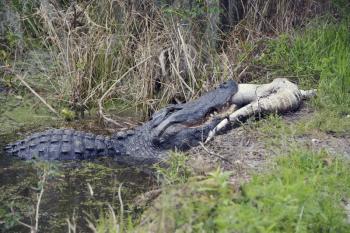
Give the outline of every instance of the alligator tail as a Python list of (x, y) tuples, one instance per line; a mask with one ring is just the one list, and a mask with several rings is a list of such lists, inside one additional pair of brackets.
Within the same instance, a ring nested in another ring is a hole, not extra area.
[(103, 156), (113, 156), (117, 155), (118, 151), (116, 151), (113, 145), (113, 140), (108, 137), (69, 129), (51, 129), (49, 130), (31, 135), (23, 140), (18, 141), (5, 147), (5, 151), (9, 154), (25, 159), (32, 159), (37, 158), (43, 160), (64, 160), (87, 159), (91, 159)]

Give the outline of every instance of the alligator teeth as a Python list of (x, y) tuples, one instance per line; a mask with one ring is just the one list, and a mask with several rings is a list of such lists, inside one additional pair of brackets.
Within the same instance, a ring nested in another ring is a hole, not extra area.
[(212, 117), (218, 114), (218, 113), (219, 112), (215, 111), (211, 113), (210, 116), (211, 117)]

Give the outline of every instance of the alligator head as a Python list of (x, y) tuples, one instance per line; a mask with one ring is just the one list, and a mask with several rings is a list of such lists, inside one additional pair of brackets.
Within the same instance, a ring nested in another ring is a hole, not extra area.
[(217, 88), (205, 94), (198, 99), (183, 104), (171, 105), (155, 113), (150, 120), (150, 127), (152, 142), (155, 146), (161, 149), (172, 149), (177, 148), (181, 150), (185, 150), (201, 141), (205, 140), (210, 130), (214, 128), (224, 117), (226, 117), (225, 113), (231, 106), (232, 97), (238, 91), (237, 83), (232, 80), (229, 80), (221, 85)]

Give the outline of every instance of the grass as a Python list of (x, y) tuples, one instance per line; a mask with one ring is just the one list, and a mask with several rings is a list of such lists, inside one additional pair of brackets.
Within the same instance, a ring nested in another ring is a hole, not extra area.
[[(85, 4), (77, 2), (76, 7), (80, 13), (73, 19), (76, 23), (69, 23), (74, 12), (72, 7), (61, 5), (60, 11), (46, 7), (38, 8), (38, 15), (45, 31), (44, 37), (50, 37), (45, 41), (54, 59), (59, 65), (52, 75), (56, 76), (60, 83), (57, 87), (58, 91), (63, 94), (61, 101), (69, 103), (74, 108), (91, 108), (96, 107), (99, 100), (104, 103), (116, 99), (129, 107), (137, 108), (142, 116), (147, 119), (148, 114), (170, 102), (176, 95), (187, 100), (196, 95), (201, 88), (204, 81), (212, 76), (215, 64), (207, 64), (216, 59), (206, 59), (210, 57), (217, 57), (218, 53), (207, 53), (203, 47), (206, 40), (202, 40), (200, 36), (192, 35), (192, 31), (176, 27), (176, 17), (165, 13), (152, 1), (144, 1), (139, 3), (125, 4), (109, 0), (91, 1)], [(221, 75), (210, 80), (217, 82), (221, 81)]]
[[(251, 181), (237, 188), (230, 183), (230, 173), (218, 169), (205, 178), (191, 177), (191, 171), (186, 164), (186, 156), (177, 153), (171, 154), (168, 167), (158, 167), (157, 171), (163, 184), (163, 193), (156, 202), (144, 215), (148, 217), (136, 229), (141, 232), (150, 230), (160, 232), (350, 232), (350, 227), (345, 222), (345, 215), (341, 204), (343, 199), (349, 199), (349, 162), (331, 156), (324, 152), (315, 153), (307, 150), (294, 150), (290, 143), (293, 137), (313, 129), (341, 134), (350, 133), (350, 53), (349, 18), (342, 18), (340, 22), (333, 20), (320, 20), (293, 34), (284, 34), (270, 41), (259, 62), (274, 73), (273, 77), (281, 75), (291, 77), (305, 88), (318, 88), (318, 97), (312, 102), (316, 110), (312, 119), (297, 124), (296, 128), (283, 123), (280, 117), (271, 116), (266, 120), (270, 123), (260, 127), (266, 136), (273, 136), (269, 142), (272, 147), (281, 147), (286, 155), (277, 159), (264, 174), (256, 174)], [(273, 14), (277, 1), (251, 1), (252, 6), (248, 7), (246, 17), (237, 28), (244, 27), (237, 37), (243, 45), (233, 49), (237, 57), (236, 62), (220, 51), (207, 50), (194, 30), (181, 30), (175, 26), (176, 17), (169, 13), (165, 15), (151, 4), (147, 5), (126, 7), (114, 1), (91, 1), (87, 6), (80, 4), (83, 9), (79, 17), (72, 20), (72, 9), (62, 4), (59, 15), (55, 9), (37, 8), (35, 16), (31, 14), (34, 5), (30, 5), (25, 22), (26, 30), (37, 37), (44, 37), (42, 43), (49, 49), (55, 65), (52, 72), (42, 75), (55, 77), (52, 85), (59, 103), (64, 105), (63, 114), (67, 119), (74, 118), (72, 110), (76, 108), (96, 108), (97, 100), (102, 99), (105, 108), (111, 113), (113, 108), (136, 108), (148, 113), (170, 102), (173, 98), (190, 99), (206, 86), (221, 81), (231, 75), (239, 78), (241, 70), (237, 68), (232, 71), (231, 67), (238, 67), (251, 58), (254, 52), (259, 46), (254, 40), (244, 43), (244, 30), (249, 31), (249, 25), (259, 33), (269, 32), (275, 35), (281, 31), (291, 32), (292, 20), (280, 20), (290, 11), (298, 19), (305, 17), (297, 13), (301, 10), (293, 1), (277, 8), (277, 14)], [(98, 218), (90, 227), (93, 232), (134, 231), (133, 223), (123, 224), (123, 212), (118, 220), (111, 210)], [(40, 109), (35, 114), (28, 105), (18, 108), (1, 110), (1, 117), (28, 125), (49, 114)], [(102, 177), (95, 174), (85, 179), (94, 186), (102, 185), (101, 196), (110, 188), (100, 183), (111, 172), (108, 168)], [(12, 54), (6, 50), (0, 50), (0, 59), (7, 62)], [(7, 39), (10, 47), (15, 47), (17, 39), (14, 34), (9, 33)], [(265, 13), (257, 14), (258, 5), (263, 5)], [(128, 69), (141, 61), (145, 61), (129, 72)], [(91, 204), (98, 205), (98, 200), (91, 200)], [(106, 99), (101, 98), (107, 93)], [(11, 125), (5, 130), (11, 130)], [(157, 84), (161, 83), (160, 90)], [(249, 22), (250, 15), (253, 20)]]
[(37, 100), (26, 94), (22, 95), (9, 95), (5, 97), (0, 99), (0, 103), (2, 107), (0, 111), (0, 136), (13, 137), (14, 133), (24, 129), (28, 130), (34, 128), (46, 126), (53, 126), (58, 125), (57, 118), (51, 117), (47, 109)]
[[(341, 203), (342, 198), (350, 194), (348, 184), (349, 180), (346, 162), (344, 165), (342, 160), (335, 159), (324, 153), (315, 153), (304, 151), (296, 151), (288, 156), (278, 159), (275, 167), (270, 174), (266, 174), (262, 176), (255, 176), (251, 182), (245, 185), (242, 189), (243, 194), (239, 200), (239, 207), (237, 213), (242, 220), (237, 222), (240, 229), (249, 232), (292, 232), (347, 232), (349, 229)], [(258, 216), (253, 219), (247, 216)]]
[(181, 153), (174, 152), (170, 152), (169, 158), (166, 160), (166, 164), (162, 164), (162, 165), (159, 164), (155, 165), (155, 167), (158, 179), (161, 183), (165, 185), (178, 184), (182, 184), (186, 182), (193, 174), (192, 170), (187, 164), (188, 158), (185, 154)]
[(166, 189), (158, 200), (153, 211), (146, 212), (148, 223), (140, 226), (138, 230), (140, 232), (250, 232), (349, 232), (350, 226), (346, 221), (346, 216), (342, 204), (342, 200), (348, 198), (350, 194), (350, 176), (348, 168), (349, 162), (341, 159), (332, 157), (323, 152), (317, 153), (304, 150), (296, 150), (291, 153), (276, 159), (265, 174), (256, 174), (251, 181), (243, 185), (238, 189), (233, 187), (230, 183), (230, 173), (219, 170), (212, 172), (205, 180), (189, 181), (184, 185)]
[(350, 18), (344, 18), (342, 22), (338, 23), (332, 22), (332, 20), (315, 22), (307, 26), (307, 28), (297, 33), (293, 36), (287, 35), (282, 35), (276, 40), (270, 42), (267, 49), (261, 58), (260, 62), (271, 69), (276, 74), (273, 76), (291, 76), (304, 88), (318, 88), (318, 95), (313, 103), (317, 111), (314, 118), (307, 124), (311, 128), (316, 128), (326, 132), (345, 133), (349, 132), (350, 128), (350, 65), (350, 41), (349, 26)]
[[(249, 60), (255, 46), (250, 46), (242, 41), (241, 45), (231, 46), (221, 40), (222, 34), (217, 30), (211, 31), (210, 27), (217, 28), (212, 24), (221, 24), (217, 21), (212, 22), (213, 16), (220, 13), (219, 2), (194, 1), (188, 9), (185, 7), (188, 3), (149, 0), (127, 4), (110, 0), (79, 2), (71, 6), (65, 1), (56, 1), (55, 8), (38, 0), (21, 1), (17, 0), (10, 5), (23, 17), (23, 27), (28, 38), (36, 38), (42, 46), (46, 47), (52, 58), (52, 63), (56, 64), (55, 69), (43, 74), (55, 78), (54, 86), (55, 102), (60, 107), (79, 112), (83, 109), (95, 109), (100, 99), (106, 111), (113, 114), (106, 106), (107, 102), (121, 102), (129, 108), (136, 108), (144, 120), (154, 111), (166, 105), (170, 102), (188, 100), (199, 95), (201, 91), (206, 90), (232, 76), (237, 78), (243, 69), (242, 60)], [(239, 8), (245, 8), (245, 17), (241, 11), (242, 23), (237, 28), (242, 31), (243, 40), (249, 40), (246, 32), (256, 29), (257, 34), (273, 32), (274, 36), (280, 30), (289, 30), (296, 18), (304, 19), (312, 10), (315, 1), (307, 0), (303, 9), (293, 2), (266, 1), (254, 0)], [(293, 12), (290, 20), (278, 20), (288, 12)], [(229, 55), (217, 47), (231, 47)], [(0, 57), (9, 58), (6, 50), (0, 52)], [(240, 11), (231, 5), (230, 13)], [(130, 71), (127, 70), (140, 62), (145, 61)], [(228, 12), (222, 12), (233, 22)], [(14, 38), (8, 41), (16, 42)]]

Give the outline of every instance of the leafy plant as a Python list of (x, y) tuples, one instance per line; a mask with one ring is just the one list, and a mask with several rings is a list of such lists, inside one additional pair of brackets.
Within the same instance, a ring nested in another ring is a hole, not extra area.
[(165, 164), (157, 164), (155, 167), (159, 178), (163, 183), (168, 185), (171, 184), (178, 184), (185, 183), (188, 179), (192, 173), (190, 167), (185, 163), (188, 159), (186, 155), (182, 153), (174, 152), (170, 152), (170, 155)]

